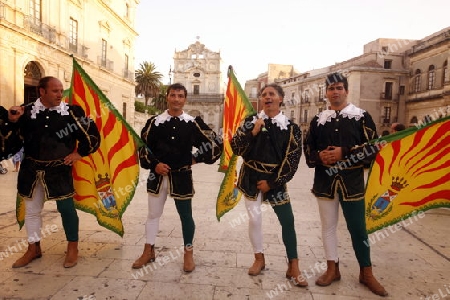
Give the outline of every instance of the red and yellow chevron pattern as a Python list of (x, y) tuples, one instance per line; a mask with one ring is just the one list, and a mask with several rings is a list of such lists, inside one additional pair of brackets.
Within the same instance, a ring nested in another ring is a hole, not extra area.
[(76, 194), (74, 198), (76, 208), (95, 215), (100, 225), (122, 236), (124, 232), (122, 221), (122, 216), (133, 197), (139, 178), (139, 163), (137, 149), (142, 142), (133, 130), (103, 93), (74, 59), (72, 81), (69, 93), (70, 102), (81, 106), (89, 117), (95, 121), (101, 135), (101, 143), (98, 151), (75, 163), (73, 172)]
[(236, 167), (237, 161), (237, 157), (233, 152), (231, 148), (230, 141), (235, 133), (241, 122), (248, 116), (255, 112), (252, 106), (239, 83), (234, 74), (233, 68), (229, 65), (228, 76), (229, 79), (226, 92), (223, 117), (223, 152), (220, 159), (220, 164), (219, 171), (226, 172), (220, 188), (216, 204), (216, 216), (219, 221), (222, 216), (236, 206), (240, 199), (241, 195), (236, 186), (237, 178), (237, 172)]

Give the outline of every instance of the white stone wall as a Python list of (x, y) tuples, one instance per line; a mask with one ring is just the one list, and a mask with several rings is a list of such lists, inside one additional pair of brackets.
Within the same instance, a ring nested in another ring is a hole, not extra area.
[[(30, 62), (34, 62), (39, 66), (41, 77), (48, 76), (55, 76), (63, 82), (64, 88), (69, 88), (72, 75), (72, 54), (93, 80), (112, 102), (119, 112), (123, 113), (126, 105), (126, 120), (131, 123), (134, 118), (134, 45), (137, 33), (134, 29), (134, 13), (138, 2), (122, 0), (112, 1), (90, 0), (80, 1), (76, 0), (42, 1), (41, 10), (42, 20), (38, 22), (30, 17), (29, 0), (15, 1), (3, 1), (2, 13), (0, 21), (0, 105), (6, 107), (24, 103), (25, 86), (24, 71), (26, 65)], [(77, 45), (76, 49), (69, 47), (70, 18), (78, 22)], [(106, 55), (106, 64), (102, 65), (100, 61), (102, 50), (102, 39), (107, 40)], [(128, 55), (128, 69), (125, 65), (125, 55)], [(126, 3), (129, 7), (127, 16)], [(109, 6), (106, 2), (111, 2)]]

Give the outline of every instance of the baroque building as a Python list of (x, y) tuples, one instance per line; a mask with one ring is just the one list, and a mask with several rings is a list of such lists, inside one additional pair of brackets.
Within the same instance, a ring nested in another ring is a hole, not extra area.
[(174, 67), (169, 75), (173, 75), (173, 82), (181, 83), (185, 86), (188, 92), (187, 100), (184, 109), (187, 113), (193, 116), (200, 116), (211, 129), (217, 132), (222, 127), (223, 113), (223, 102), (224, 98), (221, 68), (221, 59), (220, 52), (214, 52), (208, 49), (201, 43), (198, 40), (186, 49), (181, 51), (175, 51), (174, 56)]
[(61, 80), (65, 88), (69, 88), (72, 74), (72, 55), (109, 99), (128, 121), (132, 121), (134, 117), (134, 46), (137, 33), (134, 28), (136, 8), (140, 0), (62, 0), (58, 1), (46, 0), (0, 0), (0, 71), (2, 75), (0, 81), (0, 105), (7, 108), (13, 105), (26, 104), (38, 98), (37, 84), (40, 78), (53, 75)]
[(406, 101), (406, 124), (426, 123), (444, 115), (450, 115), (450, 74), (449, 70), (450, 50), (450, 26), (423, 39), (406, 51), (406, 53), (409, 63), (409, 90)]
[(379, 134), (386, 134), (390, 132), (390, 126), (396, 122), (404, 123), (406, 127), (416, 126), (422, 122), (427, 122), (440, 116), (450, 113), (450, 74), (448, 68), (448, 61), (450, 57), (450, 26), (421, 40), (387, 39), (381, 38), (364, 45), (364, 51), (362, 55), (337, 64), (320, 69), (313, 70), (283, 78), (275, 78), (271, 81), (267, 79), (268, 73), (261, 74), (255, 79), (245, 82), (245, 92), (253, 103), (257, 103), (257, 93), (266, 83), (277, 82), (282, 86), (285, 92), (285, 97), (282, 109), (289, 118), (300, 125), (304, 132), (308, 129), (310, 121), (314, 116), (327, 108), (327, 101), (325, 97), (325, 79), (328, 74), (335, 72), (343, 72), (349, 79), (349, 92), (348, 101), (368, 111), (374, 119)]

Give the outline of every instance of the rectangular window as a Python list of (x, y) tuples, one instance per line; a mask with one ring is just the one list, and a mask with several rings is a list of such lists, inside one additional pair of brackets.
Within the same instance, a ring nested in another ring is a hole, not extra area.
[(404, 95), (405, 93), (405, 86), (403, 85), (401, 85), (399, 89), (399, 93), (400, 95)]
[(106, 67), (107, 48), (107, 41), (104, 39), (102, 39), (102, 43), (101, 58), (101, 66)]
[(390, 123), (391, 107), (384, 107), (384, 114), (383, 123), (387, 124)]
[(123, 109), (122, 115), (126, 120), (127, 112), (127, 103), (125, 102), (123, 102), (122, 111)]
[(78, 22), (72, 18), (70, 18), (69, 29), (69, 49), (75, 52), (76, 54), (77, 50), (78, 30)]
[(385, 85), (385, 92), (384, 90), (385, 95), (384, 99), (392, 100), (392, 93), (393, 83), (391, 82), (386, 82)]
[(124, 59), (124, 78), (128, 78), (130, 75), (131, 77), (131, 75), (128, 68), (129, 68), (129, 57), (126, 53)]
[(308, 119), (308, 110), (304, 110), (303, 119), (303, 123), (307, 123)]
[(310, 99), (309, 90), (305, 90), (304, 93), (304, 101), (305, 103), (309, 103), (310, 101)]
[(198, 95), (200, 93), (200, 89), (199, 85), (194, 85), (193, 88), (193, 93), (194, 95)]
[(392, 67), (392, 60), (384, 60), (384, 69), (391, 69)]
[(324, 91), (325, 87), (324, 86), (320, 86), (319, 89), (319, 99), (320, 101), (324, 99)]
[(41, 0), (30, 0), (29, 5), (30, 3), (30, 14), (32, 18), (33, 22), (41, 24), (40, 23), (42, 19), (41, 12)]

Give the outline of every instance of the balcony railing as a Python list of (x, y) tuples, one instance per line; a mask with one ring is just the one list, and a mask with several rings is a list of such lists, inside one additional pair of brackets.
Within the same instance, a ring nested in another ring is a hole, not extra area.
[(122, 72), (123, 70), (123, 78), (130, 81), (134, 81), (135, 79), (135, 73), (127, 69), (123, 69)]
[(43, 37), (44, 38), (51, 43), (56, 43), (56, 29), (51, 27), (48, 25), (43, 23), (38, 19), (32, 16), (26, 16), (24, 19), (24, 28), (28, 31)]
[(380, 94), (380, 99), (387, 100), (392, 100), (392, 94), (390, 93), (391, 94), (387, 94), (383, 92)]
[(384, 117), (386, 116), (380, 116), (380, 123), (385, 124), (389, 124), (391, 123), (391, 119), (389, 118)]
[(391, 95), (393, 94), (387, 94), (383, 92), (381, 93), (380, 94), (380, 99), (383, 100), (387, 100), (398, 101), (399, 99), (399, 94)]
[(110, 71), (114, 71), (114, 62), (110, 60), (106, 59), (101, 56), (99, 56), (98, 55), (97, 60), (98, 65)]
[(208, 102), (212, 103), (219, 102), (223, 102), (224, 98), (224, 95), (222, 94), (188, 94), (187, 101), (191, 103), (194, 102)]

